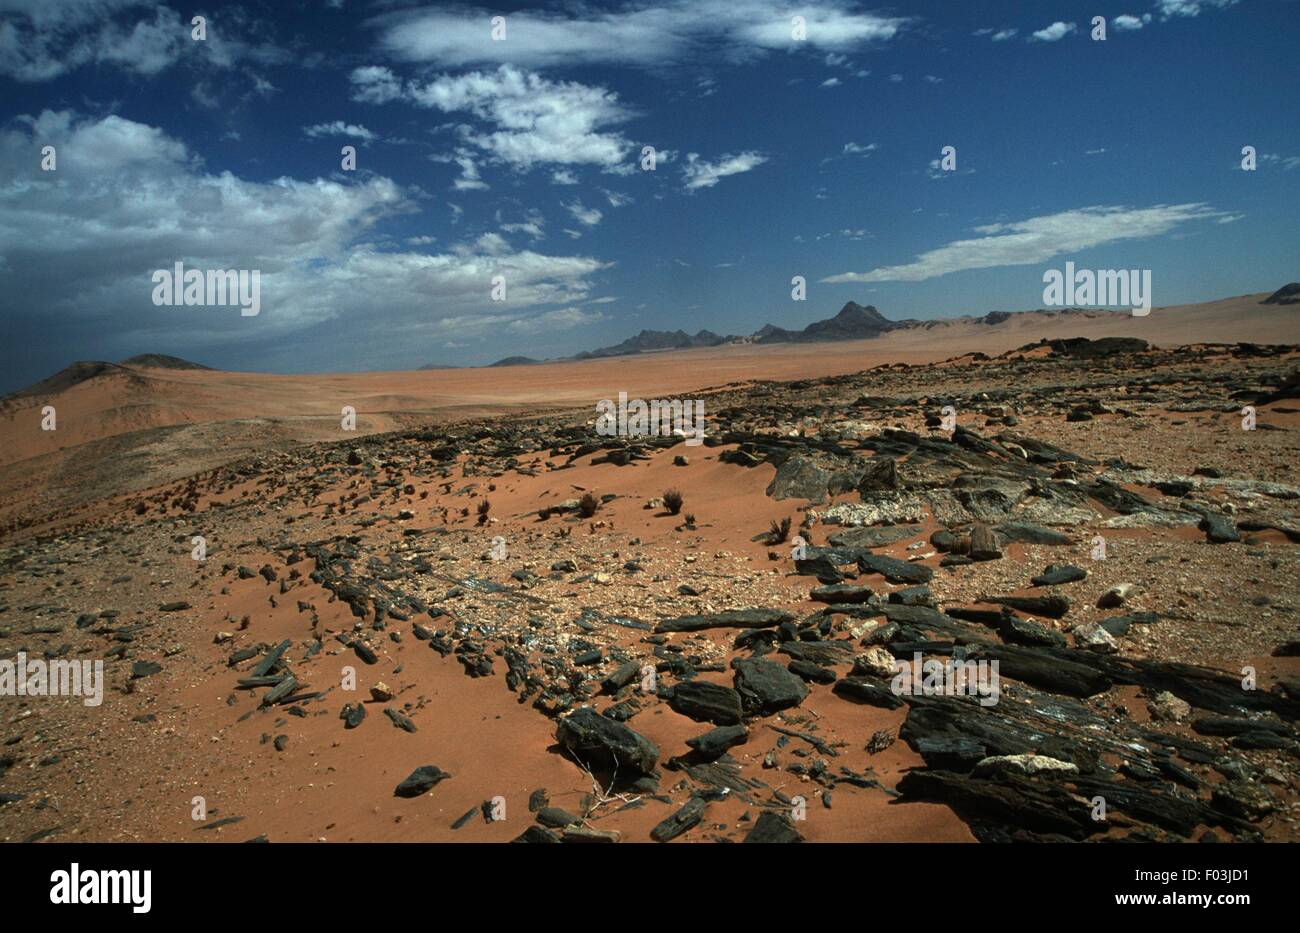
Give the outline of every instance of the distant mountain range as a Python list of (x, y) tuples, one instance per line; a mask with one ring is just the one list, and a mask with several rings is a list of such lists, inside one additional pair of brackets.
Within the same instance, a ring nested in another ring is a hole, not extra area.
[[(962, 320), (993, 327), (1002, 324), (1021, 314), (1044, 313), (1054, 315), (1095, 314), (1100, 310), (1071, 308), (1017, 312), (991, 312), (979, 317), (922, 321), (913, 319), (894, 321), (887, 319), (873, 306), (864, 306), (849, 300), (834, 317), (813, 322), (800, 330), (790, 330), (768, 323), (750, 336), (720, 335), (704, 329), (691, 336), (682, 330), (670, 331), (643, 330), (635, 336), (614, 345), (581, 352), (563, 359), (582, 360), (636, 355), (643, 353), (717, 346), (725, 344), (761, 344), (802, 343), (872, 339), (894, 330), (927, 329)], [(54, 394), (97, 376), (114, 373), (139, 378), (138, 369), (211, 370), (208, 366), (165, 354), (144, 353), (116, 362), (78, 361), (40, 382), (1, 398)], [(1300, 283), (1291, 282), (1258, 302), (1265, 305), (1300, 305)], [(489, 367), (531, 365), (545, 361), (517, 354), (497, 361)], [(421, 370), (458, 369), (463, 367), (447, 364), (427, 364)]]
[[(635, 336), (614, 345), (581, 352), (563, 359), (583, 360), (634, 355), (642, 353), (718, 346), (724, 344), (756, 344), (801, 343), (868, 339), (875, 338), (894, 330), (930, 329), (955, 319), (889, 321), (872, 305), (863, 306), (849, 300), (835, 316), (814, 322), (799, 330), (790, 330), (768, 323), (748, 337), (729, 335), (724, 337), (706, 329), (691, 335), (682, 330), (670, 331), (643, 330)], [(1103, 308), (1059, 308), (1020, 312), (995, 311), (968, 320), (989, 326), (996, 326), (1010, 320), (1018, 314), (1095, 314)], [(1289, 283), (1261, 302), (1265, 304), (1300, 304), (1300, 283)], [(535, 364), (544, 361), (524, 356), (513, 356), (494, 362), (491, 367)]]
[[(693, 335), (682, 330), (670, 331), (643, 330), (638, 334), (618, 344), (578, 353), (565, 359), (582, 360), (635, 355), (640, 353), (719, 346), (725, 344), (774, 344), (871, 339), (893, 330), (923, 326), (932, 323), (913, 320), (893, 321), (886, 318), (873, 306), (863, 306), (849, 300), (835, 316), (814, 322), (799, 330), (791, 330), (768, 323), (750, 336), (720, 335), (704, 329)], [(523, 365), (543, 362), (529, 357), (514, 356), (495, 362), (493, 366)], [(986, 323), (995, 324), (1011, 318), (1008, 312), (993, 312), (986, 317)]]

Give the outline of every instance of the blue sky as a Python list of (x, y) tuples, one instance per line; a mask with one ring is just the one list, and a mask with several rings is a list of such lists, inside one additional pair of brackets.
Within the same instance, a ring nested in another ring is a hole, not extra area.
[[(553, 357), (619, 341), (643, 328), (748, 334), (769, 322), (793, 328), (834, 313), (847, 299), (876, 305), (888, 318), (931, 318), (1040, 307), (1043, 271), (1064, 266), (1152, 269), (1157, 306), (1272, 289), (1300, 277), (1300, 121), (1298, 117), (1300, 4), (1294, 0), (1143, 0), (1091, 3), (682, 0), (491, 7), (357, 2), (291, 2), (185, 6), (133, 0), (0, 0), (0, 318), (6, 323), (0, 391), (28, 384), (77, 359), (118, 359), (139, 352), (169, 352), (223, 368), (291, 372), (483, 364), (512, 354)], [(193, 268), (260, 269), (262, 311), (153, 305), (151, 273), (180, 261)], [(807, 278), (807, 302), (790, 300), (792, 276)], [(956, 147), (956, 172), (939, 169), (942, 147)], [(356, 171), (342, 170), (340, 148), (357, 146)], [(1244, 145), (1256, 147), (1258, 170), (1240, 169)], [(506, 301), (491, 301), (492, 276), (505, 276)], [(643, 146), (656, 147), (656, 171), (641, 170)], [(1106, 17), (1106, 41), (1091, 39), (1093, 16)], [(40, 169), (45, 145), (58, 153), (54, 172)], [(193, 39), (191, 16), (205, 16), (206, 38)], [(495, 15), (505, 15), (505, 39), (491, 39)], [(792, 37), (792, 16), (804, 17), (804, 39)]]

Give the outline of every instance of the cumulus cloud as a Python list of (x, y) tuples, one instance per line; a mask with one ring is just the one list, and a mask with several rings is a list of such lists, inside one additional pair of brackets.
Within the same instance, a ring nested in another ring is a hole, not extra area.
[[(398, 60), (431, 64), (438, 67), (461, 67), (511, 63), (523, 67), (540, 67), (604, 64), (647, 66), (711, 55), (720, 47), (728, 58), (743, 59), (771, 51), (807, 48), (819, 53), (838, 52), (892, 39), (906, 26), (908, 19), (858, 10), (849, 0), (815, 0), (793, 9), (780, 0), (670, 0), (651, 4), (642, 0), (604, 11), (578, 6), (571, 12), (519, 11), (505, 15), (506, 40), (492, 40), (490, 20), (498, 11), (479, 8), (459, 9), (431, 6), (379, 15), (370, 22), (379, 32), (381, 48)], [(802, 41), (793, 38), (792, 16), (804, 16), (806, 36)]]
[(686, 163), (683, 167), (686, 190), (695, 190), (715, 186), (721, 178), (750, 171), (768, 161), (767, 157), (757, 152), (746, 151), (733, 155), (725, 155), (715, 162), (709, 162), (701, 159), (697, 153), (688, 153)]
[(351, 76), (354, 100), (378, 103), (399, 99), (443, 113), (464, 113), (476, 118), (478, 125), (462, 124), (456, 128), (462, 141), (487, 153), (492, 159), (523, 171), (539, 164), (615, 166), (624, 161), (631, 144), (621, 134), (608, 128), (630, 117), (614, 92), (572, 81), (554, 81), (506, 64), (495, 71), (436, 76), (430, 80), (401, 82), (387, 68), (372, 66), (355, 69)]
[(549, 310), (529, 317), (516, 319), (510, 322), (508, 326), (514, 332), (527, 335), (572, 329), (606, 320), (606, 316), (598, 311), (569, 306), (564, 308)]
[(1147, 24), (1151, 22), (1152, 17), (1149, 13), (1139, 17), (1127, 14), (1122, 14), (1113, 19), (1112, 24), (1115, 28), (1121, 31), (1133, 31), (1142, 29)]
[(1020, 221), (987, 225), (973, 228), (978, 237), (956, 241), (922, 254), (909, 264), (883, 267), (863, 273), (845, 273), (822, 279), (828, 283), (856, 283), (898, 281), (922, 281), (960, 271), (1040, 263), (1064, 253), (1073, 253), (1113, 243), (1162, 235), (1183, 224), (1196, 220), (1217, 218), (1223, 215), (1202, 202), (1141, 208), (1113, 206), (1096, 206), (1035, 217)]
[[(173, 341), (197, 348), (243, 341), (261, 351), (269, 339), (317, 340), (327, 353), (354, 327), (364, 327), (372, 365), (390, 365), (393, 353), (409, 353), (412, 342), (455, 325), (462, 336), (489, 333), (493, 323), (552, 305), (570, 305), (590, 298), (591, 277), (606, 265), (588, 256), (552, 256), (513, 248), (495, 233), (432, 253), (394, 249), (378, 228), (388, 217), (415, 210), (412, 195), (387, 178), (371, 176), (346, 183), (327, 179), (250, 181), (228, 172), (210, 173), (186, 146), (159, 129), (115, 116), (92, 118), (48, 110), (35, 117), (21, 117), (0, 133), (0, 212), (0, 255), (6, 260), (10, 289), (33, 300), (9, 313), (10, 322), (38, 331), (44, 326), (74, 327), (103, 354)], [(178, 260), (190, 268), (260, 270), (262, 314), (247, 318), (220, 308), (153, 306), (152, 271), (172, 268)], [(45, 144), (57, 147), (58, 171), (40, 171), (40, 150)], [(498, 274), (506, 278), (508, 301), (490, 302), (491, 279)]]
[(1239, 0), (1156, 0), (1156, 8), (1164, 20), (1177, 16), (1188, 17), (1195, 17), (1203, 10), (1223, 9), (1235, 5)]
[(585, 226), (594, 226), (599, 224), (603, 218), (603, 213), (598, 209), (584, 206), (581, 201), (575, 201), (563, 205), (568, 212), (581, 224)]
[(322, 123), (302, 128), (304, 133), (309, 138), (332, 137), (344, 137), (355, 138), (367, 141), (371, 141), (378, 137), (363, 125), (346, 123), (341, 120), (336, 120), (329, 123)]
[(243, 64), (275, 64), (287, 61), (288, 54), (271, 43), (252, 41), (244, 37), (261, 29), (236, 7), (208, 19), (206, 40), (192, 40), (190, 18), (150, 0), (3, 0), (0, 6), (0, 74), (27, 83), (49, 81), (88, 65), (108, 66), (143, 76), (153, 76), (186, 59), (197, 64), (225, 70)]
[(1056, 21), (1050, 25), (1032, 33), (1031, 39), (1044, 42), (1055, 42), (1076, 31), (1077, 27), (1075, 23), (1071, 22)]

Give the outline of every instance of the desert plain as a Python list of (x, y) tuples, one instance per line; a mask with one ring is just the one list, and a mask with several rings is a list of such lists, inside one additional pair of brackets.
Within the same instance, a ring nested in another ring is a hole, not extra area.
[[(1300, 628), (1297, 624), (1300, 305), (1266, 302), (1268, 292), (1132, 316), (1104, 311), (1026, 312), (995, 324), (965, 317), (852, 342), (731, 346), (520, 366), (383, 373), (277, 375), (88, 361), (0, 403), (0, 656), (103, 661), (104, 702), (92, 708), (77, 697), (0, 697), (0, 839), (25, 840), (629, 842), (749, 841), (1300, 840)], [(618, 397), (701, 399), (707, 415), (703, 444), (672, 435), (607, 437), (595, 431), (594, 404)], [(917, 660), (997, 668), (996, 697), (896, 689), (895, 666)], [(356, 410), (355, 430), (343, 430), (342, 407)], [(40, 429), (48, 405), (58, 427)]]

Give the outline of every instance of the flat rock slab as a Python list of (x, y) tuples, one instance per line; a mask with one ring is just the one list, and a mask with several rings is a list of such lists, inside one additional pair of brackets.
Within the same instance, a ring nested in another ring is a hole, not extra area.
[(847, 677), (838, 681), (833, 688), (834, 693), (876, 706), (888, 709), (897, 709), (904, 705), (903, 701), (887, 687), (868, 679), (859, 677)]
[(686, 744), (693, 749), (704, 759), (713, 760), (719, 757), (729, 749), (747, 741), (749, 734), (747, 729), (741, 725), (719, 726), (701, 735), (686, 739)]
[(742, 715), (741, 695), (734, 689), (713, 683), (698, 681), (685, 681), (675, 685), (669, 698), (669, 705), (673, 710), (698, 722), (710, 722), (722, 726), (740, 724)]
[(1010, 542), (1057, 546), (1062, 546), (1072, 544), (1074, 540), (1067, 534), (1044, 526), (1027, 523), (1003, 523), (994, 526), (994, 530), (1003, 542)]
[(1088, 573), (1083, 569), (1073, 565), (1066, 564), (1064, 565), (1051, 565), (1040, 575), (1031, 579), (1032, 586), (1049, 586), (1060, 585), (1085, 580)]
[(859, 604), (868, 602), (874, 594), (873, 590), (866, 586), (851, 584), (833, 584), (814, 588), (809, 595), (812, 600), (832, 604), (844, 603)]
[(804, 681), (778, 662), (762, 658), (751, 658), (734, 661), (736, 691), (740, 694), (745, 712), (749, 714), (767, 715), (799, 705), (810, 692)]
[(837, 547), (858, 548), (872, 548), (886, 546), (919, 535), (919, 529), (906, 526), (867, 526), (847, 529), (831, 534), (828, 539), (830, 544)]
[(992, 596), (982, 597), (978, 602), (998, 604), (1013, 609), (1031, 614), (1052, 618), (1061, 618), (1070, 610), (1070, 600), (1065, 596), (1044, 596), (1019, 597), (1013, 596)]
[(662, 821), (652, 829), (650, 835), (653, 840), (659, 842), (667, 842), (692, 828), (700, 823), (707, 808), (707, 801), (698, 796), (692, 796), (679, 810)]
[(646, 776), (652, 773), (659, 755), (658, 747), (631, 728), (601, 715), (590, 707), (582, 707), (562, 720), (557, 727), (557, 740), (585, 767), (613, 771), (624, 777)]
[(804, 841), (789, 818), (772, 811), (764, 811), (759, 815), (750, 831), (743, 840), (744, 843), (799, 843)]
[(659, 622), (655, 628), (655, 633), (692, 632), (715, 628), (762, 628), (773, 627), (796, 618), (793, 614), (782, 610), (763, 608), (746, 608), (702, 615), (687, 615)]
[(919, 584), (929, 582), (933, 575), (933, 570), (927, 566), (881, 555), (867, 554), (858, 559), (859, 568), (865, 573), (877, 573), (885, 577), (889, 582), (899, 584)]

